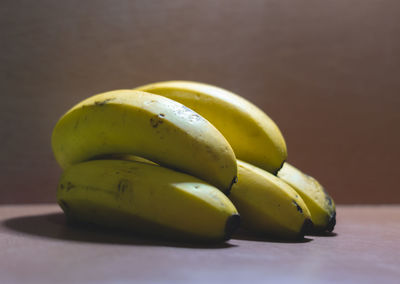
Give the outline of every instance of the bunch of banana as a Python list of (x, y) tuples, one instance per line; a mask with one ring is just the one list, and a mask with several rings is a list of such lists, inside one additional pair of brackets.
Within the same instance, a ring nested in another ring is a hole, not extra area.
[(240, 213), (243, 221), (243, 226), (254, 232), (270, 237), (284, 239), (302, 239), (306, 233), (309, 233), (312, 226), (311, 216), (309, 210), (301, 197), (296, 192), (293, 188), (275, 176), (268, 172), (252, 165), (242, 161), (238, 161), (238, 182), (233, 186), (230, 197)]
[[(278, 239), (293, 240), (302, 239), (306, 233), (310, 233), (313, 228), (310, 211), (303, 200), (295, 190), (281, 179), (262, 169), (245, 162), (238, 160), (238, 180), (232, 187), (229, 197), (240, 213), (243, 227), (260, 235)], [(101, 158), (106, 158), (145, 163), (151, 165), (156, 166), (158, 165), (144, 158), (132, 155), (109, 155)]]
[(77, 104), (61, 117), (53, 130), (52, 141), (54, 155), (60, 166), (64, 169), (74, 164), (92, 159), (99, 156), (111, 154), (131, 154), (145, 158), (163, 166), (187, 173), (204, 180), (227, 193), (236, 179), (237, 168), (235, 155), (230, 145), (221, 133), (209, 122), (197, 113), (177, 102), (161, 96), (133, 90), (118, 90), (93, 96)]
[[(154, 83), (135, 88), (136, 89), (164, 96), (179, 102), (194, 110), (212, 123), (227, 139), (232, 146), (237, 158), (270, 172), (276, 175), (295, 190), (305, 202), (311, 214), (311, 220), (314, 225), (311, 231), (317, 233), (326, 231), (331, 232), (335, 226), (336, 220), (335, 206), (331, 197), (326, 193), (321, 185), (313, 178), (304, 174), (292, 166), (285, 162), (287, 157), (287, 151), (284, 139), (277, 125), (259, 108), (245, 99), (227, 90), (211, 85), (188, 81), (168, 81)], [(239, 167), (239, 183), (235, 187), (246, 188), (253, 194), (255, 199), (259, 197), (256, 184), (262, 184), (266, 187), (267, 182), (258, 181), (260, 175), (252, 175), (253, 184), (243, 182), (244, 177), (243, 168), (247, 168), (247, 175), (252, 171), (242, 163)], [(244, 224), (256, 222), (253, 216), (249, 223), (244, 210), (239, 209)], [(274, 228), (269, 225), (267, 230), (264, 225), (257, 229), (252, 225), (256, 231), (268, 231), (273, 235)], [(232, 196), (234, 203), (238, 208), (239, 197)], [(271, 193), (262, 193), (267, 197)], [(264, 179), (268, 176), (264, 173)], [(289, 225), (289, 221), (284, 225)]]
[(92, 96), (76, 105), (63, 115), (54, 128), (52, 136), (52, 148), (57, 161), (64, 170), (57, 192), (57, 200), (67, 217), (78, 222), (87, 222), (109, 227), (126, 229), (141, 233), (180, 240), (221, 241), (229, 239), (239, 225), (240, 218), (243, 226), (257, 233), (281, 239), (299, 239), (312, 232), (332, 231), (335, 223), (335, 208), (333, 202), (316, 180), (305, 175), (285, 162), (287, 157), (286, 144), (278, 127), (264, 112), (243, 98), (221, 88), (196, 82), (171, 81), (152, 84), (129, 90), (119, 90)]
[[(190, 109), (175, 101), (153, 94), (131, 90), (119, 90), (93, 96), (79, 103), (62, 116), (53, 130), (52, 141), (53, 151), (57, 161), (64, 170), (57, 192), (57, 200), (69, 219), (135, 231), (141, 233), (178, 239), (210, 241), (221, 241), (229, 238), (239, 225), (239, 216), (235, 207), (222, 192), (228, 193), (237, 178), (237, 164), (235, 155), (230, 145), (221, 133), (205, 119)], [(132, 161), (105, 160), (106, 155), (137, 155), (163, 166), (163, 167)]]

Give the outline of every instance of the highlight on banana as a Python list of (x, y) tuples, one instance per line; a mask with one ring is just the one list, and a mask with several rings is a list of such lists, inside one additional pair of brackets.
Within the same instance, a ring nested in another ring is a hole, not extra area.
[(284, 138), (276, 123), (257, 106), (237, 94), (213, 85), (188, 81), (168, 81), (153, 83), (130, 89), (112, 91), (90, 96), (73, 106), (63, 114), (53, 129), (51, 143), (55, 159), (63, 170), (57, 190), (57, 201), (68, 220), (79, 223), (96, 225), (103, 228), (123, 230), (145, 236), (187, 242), (223, 242), (229, 240), (240, 227), (249, 233), (280, 240), (300, 240), (309, 235), (322, 234), (333, 231), (336, 223), (335, 202), (318, 181), (287, 162), (287, 150)]

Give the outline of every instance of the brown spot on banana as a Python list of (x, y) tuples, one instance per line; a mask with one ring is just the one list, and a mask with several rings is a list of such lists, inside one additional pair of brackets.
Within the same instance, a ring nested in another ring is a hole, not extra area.
[(66, 189), (68, 191), (70, 191), (72, 188), (77, 187), (75, 185), (70, 182), (67, 182)]
[(122, 194), (126, 191), (130, 189), (132, 186), (131, 182), (127, 179), (121, 179), (119, 183), (118, 184), (117, 188), (118, 192)]
[(296, 206), (297, 210), (301, 213), (303, 213), (303, 210), (299, 204), (294, 200), (292, 200), (292, 203)]
[(326, 194), (325, 193), (325, 198), (329, 205), (330, 206), (332, 206), (332, 200), (330, 196)]
[(163, 122), (163, 120), (165, 116), (165, 114), (161, 113), (159, 114), (154, 116), (150, 118), (150, 124), (151, 124), (153, 128), (157, 128), (159, 124), (162, 124)]
[(102, 101), (97, 101), (93, 104), (97, 105), (102, 106), (108, 103), (108, 102), (113, 100), (113, 98), (108, 98), (110, 99), (106, 99)]

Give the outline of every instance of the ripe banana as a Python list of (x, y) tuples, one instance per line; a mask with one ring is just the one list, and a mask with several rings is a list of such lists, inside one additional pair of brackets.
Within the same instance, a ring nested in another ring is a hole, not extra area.
[(240, 218), (236, 209), (227, 197), (216, 188), (192, 176), (155, 165), (140, 162), (116, 160), (94, 160), (76, 164), (67, 168), (64, 172), (59, 183), (57, 191), (57, 201), (69, 219), (80, 222), (91, 223), (107, 227), (128, 230), (142, 234), (178, 240), (213, 241), (228, 240), (239, 225)]
[(161, 165), (187, 173), (206, 181), (227, 193), (236, 179), (237, 169), (236, 160), (233, 150), (227, 141), (219, 131), (203, 117), (179, 103), (161, 96), (133, 90), (118, 90), (93, 96), (79, 103), (62, 116), (54, 128), (52, 138), (52, 147), (57, 161), (64, 169), (74, 164), (108, 154), (131, 154), (143, 157)]
[(247, 163), (238, 160), (238, 181), (233, 187), (229, 197), (240, 213), (243, 225), (252, 231), (277, 238), (288, 239), (301, 239), (309, 232), (312, 226), (310, 219), (310, 212), (301, 197), (287, 184), (268, 172)]
[(275, 174), (281, 167), (287, 156), (287, 151), (284, 139), (278, 127), (263, 111), (253, 104), (245, 99), (227, 90), (210, 85), (196, 82), (186, 81), (170, 81), (151, 84), (136, 88), (136, 89), (164, 96), (179, 102), (195, 111), (211, 122), (222, 133), (232, 146), (237, 158), (255, 165)]
[(325, 231), (332, 232), (336, 223), (336, 216), (335, 205), (332, 199), (325, 191), (322, 185), (314, 178), (305, 174), (295, 167), (286, 162), (278, 173), (277, 176), (294, 188), (303, 199), (310, 211), (311, 215), (311, 219), (314, 225), (314, 233), (323, 232)]

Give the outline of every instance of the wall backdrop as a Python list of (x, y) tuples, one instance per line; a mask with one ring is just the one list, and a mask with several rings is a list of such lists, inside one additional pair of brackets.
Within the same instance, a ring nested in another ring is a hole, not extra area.
[(54, 202), (58, 179), (61, 172), (52, 155), (50, 141), (52, 129), (60, 116), (75, 103), (93, 94), (116, 89), (129, 88), (156, 81), (178, 79), (200, 81), (217, 85), (235, 92), (255, 103), (274, 119), (286, 138), (290, 162), (320, 180), (338, 203), (400, 203), (400, 192), (398, 188), (400, 131), (400, 22), (399, 17), (400, 3), (396, 1), (353, 0), (349, 1), (152, 1), (4, 1), (0, 2), (0, 79), (1, 100), (0, 123), (0, 203)]

